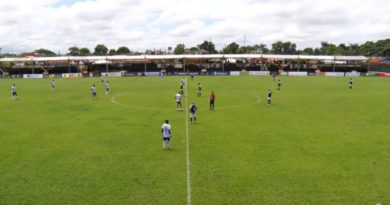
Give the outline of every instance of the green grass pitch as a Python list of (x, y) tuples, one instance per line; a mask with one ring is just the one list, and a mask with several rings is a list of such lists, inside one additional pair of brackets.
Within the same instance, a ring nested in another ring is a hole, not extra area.
[[(193, 100), (200, 108), (197, 113), (198, 124), (189, 126), (191, 197), (192, 204), (372, 204), (379, 203), (390, 205), (390, 80), (381, 78), (354, 78), (354, 88), (351, 92), (348, 88), (349, 78), (315, 77), (278, 77), (283, 83), (281, 93), (276, 93), (276, 84), (271, 77), (237, 76), (215, 77), (196, 77), (194, 81), (188, 80), (188, 105)], [(50, 79), (0, 79), (0, 204), (187, 204), (186, 147), (186, 112), (177, 112), (174, 96), (178, 91), (181, 77), (166, 77), (162, 80), (157, 77), (130, 77), (126, 78), (110, 78), (111, 90), (109, 95), (104, 95), (104, 86), (100, 84), (100, 78), (70, 79), (56, 79), (56, 92), (51, 92)], [(166, 152), (162, 148), (161, 125), (168, 118), (172, 127), (172, 150)], [(216, 95), (216, 111), (208, 111), (209, 94), (213, 90)], [(11, 83), (16, 83), (19, 99), (11, 100)], [(273, 89), (272, 106), (266, 106), (267, 88)], [(90, 87), (96, 83), (98, 98), (92, 101)], [(203, 97), (197, 97), (197, 82), (203, 85)]]

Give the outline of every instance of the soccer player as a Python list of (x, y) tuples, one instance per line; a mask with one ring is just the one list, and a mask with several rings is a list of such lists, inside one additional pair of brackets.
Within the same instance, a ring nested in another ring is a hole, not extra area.
[(183, 110), (181, 102), (181, 96), (182, 96), (179, 91), (175, 96), (175, 97), (177, 104), (177, 111), (181, 110), (182, 112)]
[(182, 78), (181, 84), (182, 84), (184, 88), (185, 85), (185, 78)]
[(268, 94), (268, 104), (266, 105), (270, 105), (271, 104), (271, 100), (272, 92), (270, 88), (269, 87)]
[(105, 84), (106, 90), (105, 94), (107, 95), (109, 92), (109, 81), (106, 81), (106, 86)]
[(201, 96), (202, 88), (201, 84), (199, 82), (198, 84), (198, 91), (197, 96), (200, 97)]
[(169, 120), (166, 120), (164, 124), (162, 126), (161, 133), (162, 131), (163, 139), (163, 148), (164, 150), (166, 146), (166, 142), (169, 150), (170, 149), (170, 145), (171, 131), (171, 126), (169, 124)]
[(101, 83), (103, 86), (104, 82), (104, 75), (105, 74), (101, 73)]
[(11, 88), (12, 90), (12, 100), (19, 98), (18, 97), (16, 90), (16, 87), (14, 83)]
[(349, 89), (352, 90), (353, 80), (354, 79), (350, 78), (349, 85)]
[(193, 82), (194, 78), (194, 74), (191, 74), (191, 79)]
[(92, 93), (92, 97), (94, 100), (97, 96), (96, 93), (96, 89), (94, 84), (91, 89)]
[(278, 83), (277, 92), (280, 92), (281, 84), (282, 84), (280, 80), (278, 80)]
[(273, 74), (273, 81), (275, 81), (276, 75), (277, 74)]
[(161, 70), (160, 75), (160, 79), (163, 79), (164, 75), (164, 74)]
[(56, 91), (55, 90), (55, 83), (54, 78), (51, 82), (52, 92)]
[(184, 85), (185, 84), (181, 83), (180, 88), (180, 94), (183, 95), (184, 95)]
[(214, 110), (215, 95), (213, 91), (212, 91), (210, 95), (210, 110)]
[(193, 101), (192, 102), (189, 109), (190, 111), (190, 120), (191, 124), (192, 124), (193, 119), (195, 124), (196, 122), (196, 110), (198, 109), (196, 105), (195, 105)]

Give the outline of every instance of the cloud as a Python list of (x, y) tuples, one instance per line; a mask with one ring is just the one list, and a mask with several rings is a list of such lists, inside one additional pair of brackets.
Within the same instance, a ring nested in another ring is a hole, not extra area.
[(245, 0), (226, 1), (220, 0), (164, 0), (85, 0), (81, 1), (69, 0), (14, 0), (0, 2), (0, 46), (3, 52), (20, 52), (31, 51), (41, 47), (64, 53), (70, 46), (89, 47), (92, 51), (96, 44), (102, 43), (111, 48), (117, 48), (121, 46), (127, 46), (132, 50), (143, 51), (147, 49), (166, 49), (179, 43), (183, 43), (188, 47), (196, 46), (205, 40), (212, 40), (216, 45), (218, 49), (234, 41), (242, 45), (246, 36), (246, 44), (252, 44), (265, 43), (269, 46), (277, 40), (290, 41), (296, 42), (299, 48), (319, 46), (321, 41), (327, 41), (337, 43), (362, 43), (369, 40), (376, 40), (390, 37), (390, 17), (387, 13), (390, 8), (390, 4), (383, 0), (356, 0), (352, 2), (345, 0)]

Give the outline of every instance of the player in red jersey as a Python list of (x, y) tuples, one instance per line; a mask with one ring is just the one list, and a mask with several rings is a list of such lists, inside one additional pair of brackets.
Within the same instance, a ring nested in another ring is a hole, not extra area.
[(210, 110), (214, 110), (215, 95), (213, 91), (212, 91), (210, 95)]

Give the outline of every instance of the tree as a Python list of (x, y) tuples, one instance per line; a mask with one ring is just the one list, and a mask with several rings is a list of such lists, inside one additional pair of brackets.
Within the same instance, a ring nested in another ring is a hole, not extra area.
[(333, 44), (326, 42), (321, 42), (321, 46), (320, 51), (322, 55), (341, 55), (341, 53), (337, 46)]
[(278, 41), (272, 44), (272, 52), (275, 54), (283, 54), (283, 43), (282, 41)]
[(80, 56), (87, 56), (91, 54), (90, 50), (87, 48), (82, 48), (79, 50)]
[(233, 42), (231, 43), (224, 48), (221, 52), (225, 54), (234, 54), (238, 53), (238, 50), (240, 46), (237, 43)]
[(288, 41), (289, 42), (276, 41), (278, 42), (273, 43), (272, 46), (272, 52), (275, 54), (297, 54), (296, 44)]
[(69, 51), (68, 55), (73, 56), (79, 56), (80, 54), (80, 49), (78, 47), (74, 46), (72, 47), (71, 47), (67, 50)]
[(189, 49), (191, 54), (195, 54), (199, 49), (196, 47), (192, 47)]
[(10, 68), (16, 64), (14, 62), (10, 62), (6, 61), (4, 62), (0, 62), (0, 68)]
[(109, 51), (109, 55), (116, 55), (117, 53), (118, 52), (114, 49), (110, 49)]
[(308, 55), (313, 55), (314, 53), (314, 52), (313, 48), (305, 48), (302, 52), (303, 54)]
[(107, 55), (108, 49), (105, 45), (101, 44), (98, 44), (95, 48), (94, 55), (102, 56)]
[(211, 42), (213, 41), (206, 41), (206, 39), (203, 43), (198, 45), (199, 50), (200, 49), (205, 50), (210, 54), (213, 54), (218, 53), (215, 48), (215, 45)]
[(124, 46), (123, 46), (121, 47), (120, 47), (117, 49), (116, 54), (120, 55), (123, 54), (130, 54), (131, 53), (129, 48), (128, 48)]
[(268, 53), (269, 51), (269, 50), (266, 45), (267, 44), (259, 43), (261, 44), (256, 44), (253, 46), (256, 52), (259, 53)]
[(41, 48), (36, 50), (33, 52), (41, 54), (45, 56), (50, 56), (48, 57), (52, 56), (56, 56), (56, 55), (53, 51), (46, 49)]
[(179, 54), (184, 54), (185, 50), (185, 45), (183, 44), (178, 44), (174, 50), (174, 54), (178, 55)]

